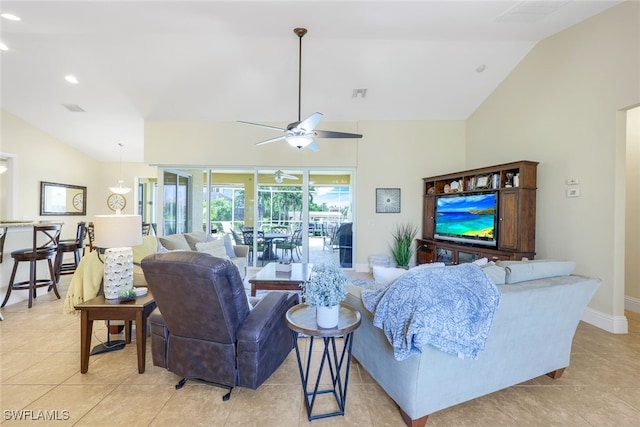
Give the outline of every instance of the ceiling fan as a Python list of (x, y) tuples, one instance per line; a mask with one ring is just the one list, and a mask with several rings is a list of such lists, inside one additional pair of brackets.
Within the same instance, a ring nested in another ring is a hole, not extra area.
[(285, 173), (281, 170), (277, 170), (274, 174), (274, 178), (275, 182), (279, 184), (283, 182), (284, 179), (294, 180), (298, 180), (299, 178), (293, 175), (287, 174)]
[(292, 31), (299, 37), (299, 71), (298, 75), (299, 79), (298, 86), (298, 117), (297, 121), (290, 123), (286, 128), (282, 128), (255, 123), (244, 121), (238, 121), (241, 123), (279, 131), (284, 133), (283, 135), (256, 143), (256, 145), (263, 145), (285, 139), (291, 146), (299, 148), (308, 147), (314, 151), (318, 151), (319, 147), (313, 137), (324, 138), (362, 138), (361, 134), (321, 130), (315, 129), (322, 118), (323, 114), (319, 112), (315, 113), (301, 121), (301, 75), (302, 37), (307, 33), (307, 29), (303, 28), (296, 28)]

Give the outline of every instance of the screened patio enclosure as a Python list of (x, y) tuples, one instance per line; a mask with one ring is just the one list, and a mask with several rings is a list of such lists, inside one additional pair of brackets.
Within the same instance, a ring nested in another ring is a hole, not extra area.
[(244, 231), (255, 231), (255, 239), (251, 264), (258, 267), (268, 262), (288, 262), (335, 263), (344, 268), (351, 268), (353, 258), (354, 170), (288, 169), (261, 168), (249, 169), (212, 168), (208, 169), (171, 169), (171, 174), (164, 173), (163, 206), (163, 234), (173, 234), (179, 228), (188, 231), (202, 230), (214, 234), (233, 234), (237, 243), (244, 243)]

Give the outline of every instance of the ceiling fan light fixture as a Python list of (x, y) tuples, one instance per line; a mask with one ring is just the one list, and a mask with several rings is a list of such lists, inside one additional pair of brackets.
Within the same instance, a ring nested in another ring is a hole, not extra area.
[(296, 135), (294, 136), (288, 136), (285, 138), (288, 143), (292, 146), (300, 149), (305, 147), (309, 145), (313, 140), (311, 137), (302, 135)]
[(283, 181), (283, 177), (279, 175), (277, 175), (274, 177), (274, 181), (279, 184), (281, 184)]

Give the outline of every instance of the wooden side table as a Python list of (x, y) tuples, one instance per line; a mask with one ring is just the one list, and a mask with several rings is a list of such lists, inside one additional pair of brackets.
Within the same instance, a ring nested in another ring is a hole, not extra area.
[[(305, 398), (305, 404), (309, 421), (340, 415), (344, 416), (351, 359), (352, 339), (352, 334), (359, 326), (361, 322), (361, 315), (356, 309), (342, 302), (340, 306), (338, 327), (332, 328), (320, 328), (316, 322), (316, 307), (300, 304), (289, 309), (286, 314), (286, 319), (288, 326), (295, 335), (295, 347), (303, 391)], [(324, 349), (316, 380), (311, 391), (309, 388), (309, 377), (314, 337), (323, 338)], [(339, 409), (333, 412), (312, 415), (313, 408), (316, 398), (319, 394), (333, 394)], [(297, 333), (309, 335), (309, 347), (305, 365), (303, 363), (298, 344)], [(333, 388), (319, 390), (320, 379), (325, 365), (329, 367)], [(336, 337), (344, 336), (344, 344), (342, 350), (338, 352), (335, 341)]]
[(131, 343), (131, 321), (136, 321), (136, 337), (138, 369), (138, 373), (144, 373), (145, 369), (147, 318), (157, 305), (149, 291), (145, 296), (138, 297), (134, 300), (121, 303), (117, 300), (108, 300), (102, 295), (76, 305), (76, 309), (81, 311), (81, 373), (86, 373), (88, 369), (93, 324), (94, 320), (125, 320), (126, 343)]

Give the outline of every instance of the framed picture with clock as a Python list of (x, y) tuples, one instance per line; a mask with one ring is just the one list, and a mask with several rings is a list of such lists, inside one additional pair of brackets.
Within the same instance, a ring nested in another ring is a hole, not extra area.
[(87, 187), (81, 186), (57, 183), (41, 181), (40, 198), (40, 215), (46, 216), (81, 215), (86, 215), (86, 207)]
[(123, 210), (126, 205), (126, 199), (123, 194), (111, 193), (107, 198), (107, 205), (111, 210), (115, 212)]

